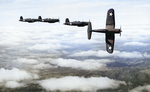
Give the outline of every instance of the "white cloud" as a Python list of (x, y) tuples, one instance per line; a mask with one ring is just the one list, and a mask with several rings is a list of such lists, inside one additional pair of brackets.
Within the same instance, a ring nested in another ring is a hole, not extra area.
[(57, 68), (57, 66), (53, 66), (49, 64), (39, 63), (40, 64), (33, 65), (32, 68), (35, 69), (42, 69), (53, 68)]
[(3, 46), (14, 46), (21, 45), (23, 41), (27, 39), (29, 35), (29, 34), (23, 31), (21, 31), (21, 29), (13, 27), (2, 27), (0, 33), (1, 31), (0, 38), (0, 45)]
[(0, 71), (0, 76), (1, 74), (0, 78), (0, 82), (11, 81), (17, 81), (26, 80), (37, 79), (38, 77), (39, 76), (35, 74), (31, 74), (23, 70), (20, 70), (16, 68), (14, 68), (11, 70), (7, 70), (3, 68), (1, 68)]
[[(106, 20), (106, 15), (108, 8), (107, 6), (113, 7), (115, 9), (116, 21), (116, 29), (121, 25), (123, 29), (122, 37), (116, 36), (116, 42), (125, 42), (121, 46), (133, 45), (140, 46), (148, 46), (149, 44), (150, 33), (148, 30), (150, 29), (149, 24), (149, 10), (150, 5), (142, 1), (137, 2), (123, 1), (108, 2), (102, 1), (74, 1), (66, 0), (68, 1), (55, 0), (57, 1), (46, 0), (42, 0), (38, 1), (32, 0), (31, 1), (27, 0), (19, 1), (21, 0), (5, 1), (3, 0), (4, 3), (0, 3), (1, 7), (1, 11), (0, 36), (0, 45), (1, 49), (0, 53), (5, 53), (0, 56), (3, 62), (5, 60), (7, 65), (2, 65), (2, 67), (10, 66), (14, 67), (15, 65), (9, 63), (11, 59), (17, 64), (20, 63), (23, 65), (27, 65), (26, 69), (30, 68), (35, 69), (39, 69), (56, 68), (49, 63), (62, 67), (72, 67), (70, 68), (89, 70), (104, 69), (106, 68), (106, 64), (114, 61), (110, 60), (106, 60), (102, 59), (98, 60), (93, 59), (87, 60), (82, 60), (68, 59), (63, 59), (66, 54), (61, 52), (68, 52), (67, 56), (71, 52), (70, 57), (91, 57), (89, 56), (98, 57), (113, 57), (139, 59), (145, 57), (150, 59), (150, 55), (147, 51), (147, 49), (143, 48), (144, 54), (137, 51), (131, 52), (124, 48), (120, 52), (116, 45), (115, 47), (116, 51), (112, 54), (107, 53), (105, 50), (99, 50), (104, 48), (98, 47), (99, 51), (93, 51), (96, 50), (95, 45), (105, 44), (105, 38), (104, 34), (93, 33), (91, 41), (88, 41), (87, 36), (87, 27), (82, 28), (65, 26), (62, 24), (65, 20), (66, 17), (70, 17), (71, 21), (78, 20), (89, 20), (93, 23), (92, 28), (104, 28)], [(2, 68), (0, 71), (0, 81), (6, 81), (7, 87), (13, 87), (9, 85), (14, 85), (16, 88), (19, 84), (22, 85), (19, 81), (38, 78), (38, 75), (28, 73), (24, 70), (20, 70), (15, 68), (11, 70), (6, 70)], [(55, 18), (60, 17), (61, 23), (50, 24), (48, 23), (23, 23), (18, 21), (20, 16), (32, 18), (37, 18), (41, 13), (43, 18), (48, 17)], [(46, 62), (42, 60), (42, 56), (49, 54), (55, 55), (57, 59), (53, 59)], [(36, 59), (21, 58), (25, 56), (23, 55), (35, 56)], [(86, 49), (88, 48), (88, 51), (82, 51)], [(7, 61), (6, 57), (10, 57)], [(109, 89), (108, 85), (104, 85)], [(15, 57), (18, 60), (13, 60)], [(77, 53), (71, 53), (75, 51)], [(46, 89), (50, 90), (49, 88)], [(117, 43), (114, 44), (117, 45)]]
[(25, 86), (25, 84), (24, 83), (20, 83), (15, 81), (9, 81), (5, 83), (5, 87), (12, 88), (16, 88)]
[(19, 58), (16, 60), (13, 61), (15, 62), (27, 64), (32, 64), (30, 65), (34, 64), (38, 64), (40, 62), (38, 60), (32, 59), (23, 58)]
[(101, 57), (110, 57), (115, 56), (113, 57), (127, 58), (143, 58), (143, 55), (139, 52), (123, 52), (125, 51), (122, 52), (118, 51), (114, 51), (114, 53), (112, 54), (107, 53), (107, 51), (100, 50), (96, 51), (90, 50), (88, 51), (84, 51), (73, 53), (75, 54), (70, 55), (70, 57), (81, 57), (79, 56), (83, 57), (82, 56), (86, 57), (90, 56)]
[[(103, 57), (109, 57), (113, 55), (111, 53), (110, 55), (107, 51), (101, 50), (96, 51), (92, 50), (87, 50), (89, 51), (82, 51), (71, 54), (70, 57), (78, 57), (83, 56), (87, 57), (90, 56)], [(115, 50), (114, 52), (116, 52)]]
[[(26, 66), (26, 68), (34, 70), (39, 69), (55, 68), (59, 67), (57, 66), (64, 67), (68, 67), (76, 69), (91, 70), (98, 70), (96, 69), (105, 70), (106, 68), (106, 64), (111, 62), (115, 62), (113, 60), (105, 59), (93, 59), (81, 60), (71, 59), (55, 58), (56, 59), (52, 58), (48, 58), (50, 57), (44, 58), (40, 57), (42, 58), (37, 59), (39, 60), (34, 59), (24, 58), (19, 58), (15, 60), (12, 61), (16, 63), (14, 64), (18, 64), (20, 66), (24, 66), (24, 69)], [(31, 58), (35, 58), (37, 57), (33, 57)]]
[[(55, 66), (53, 66), (48, 63), (45, 63), (47, 62), (43, 59), (36, 60), (36, 59), (23, 58), (19, 58), (16, 60), (14, 60), (12, 61), (18, 64), (19, 62), (23, 67), (26, 63), (27, 66), (25, 67), (30, 68), (34, 70), (36, 69), (40, 69), (53, 68), (58, 68)], [(34, 56), (34, 58), (35, 58), (35, 57)], [(36, 58), (37, 58), (37, 57), (36, 56)]]
[(89, 59), (87, 60), (83, 60), (83, 62), (96, 63), (106, 64), (107, 63), (114, 62), (114, 60), (104, 59)]
[(58, 44), (37, 44), (28, 48), (30, 50), (35, 50), (44, 51), (54, 49), (58, 49), (67, 48), (69, 46), (65, 46), (57, 43)]
[(150, 58), (150, 54), (149, 54), (145, 52), (143, 55), (145, 56), (143, 57)]
[(148, 44), (140, 42), (126, 42), (122, 45), (126, 45), (137, 46), (147, 46)]
[(142, 92), (143, 90), (147, 90), (147, 92), (149, 92), (150, 90), (150, 85), (145, 85), (147, 86), (140, 86), (133, 89), (128, 92)]
[(96, 55), (96, 52), (92, 50), (88, 50), (90, 51), (82, 51), (74, 53), (71, 55), (69, 56), (73, 57), (86, 56), (92, 56)]
[(42, 50), (40, 51), (44, 50), (43, 51), (51, 49), (49, 48), (51, 47), (46, 44), (37, 44), (28, 48), (30, 49), (28, 50)]
[(143, 58), (143, 55), (139, 52), (135, 52), (137, 51), (133, 52), (123, 52), (117, 51), (119, 52), (116, 52), (114, 56), (124, 58)]
[(113, 61), (109, 60), (104, 60), (106, 59), (99, 60), (95, 60), (89, 59), (91, 60), (86, 60), (80, 61), (82, 60), (69, 59), (57, 58), (59, 59), (54, 59), (49, 62), (52, 64), (54, 64), (61, 67), (69, 67), (77, 69), (91, 70), (102, 69), (102, 70), (106, 68), (106, 63), (111, 62)]
[(105, 89), (109, 88), (113, 89), (118, 88), (120, 84), (124, 84), (125, 85), (126, 83), (122, 81), (119, 81), (107, 78), (108, 77), (94, 77), (88, 78), (73, 76), (75, 77), (71, 76), (66, 76), (68, 77), (57, 78), (53, 78), (47, 79), (40, 81), (39, 82), (40, 85), (44, 88), (49, 91), (59, 90), (64, 91), (76, 90), (87, 91), (96, 92), (96, 90), (101, 89)]

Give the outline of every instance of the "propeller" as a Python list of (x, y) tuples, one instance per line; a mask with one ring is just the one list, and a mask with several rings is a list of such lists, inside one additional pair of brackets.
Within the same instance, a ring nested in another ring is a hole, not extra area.
[(121, 31), (122, 33), (121, 25), (120, 27), (120, 37), (121, 35)]
[(60, 18), (58, 16), (59, 24), (60, 22)]

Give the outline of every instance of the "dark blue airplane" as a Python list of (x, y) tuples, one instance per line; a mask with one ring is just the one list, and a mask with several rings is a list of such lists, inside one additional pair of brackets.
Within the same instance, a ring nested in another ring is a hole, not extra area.
[(106, 48), (107, 52), (111, 54), (111, 52), (112, 54), (114, 49), (115, 35), (116, 33), (120, 33), (121, 36), (121, 31), (122, 33), (121, 28), (119, 29), (115, 29), (115, 16), (114, 9), (109, 9), (107, 13), (106, 26), (106, 28), (104, 29), (98, 29), (94, 30), (93, 31), (91, 22), (88, 23), (88, 27), (87, 32), (89, 41), (91, 38), (92, 32), (105, 33), (106, 39), (105, 38), (106, 44)]
[(89, 22), (87, 22), (81, 21), (83, 22), (79, 21), (76, 21), (70, 22), (68, 18), (66, 18), (66, 20), (64, 24), (64, 25), (68, 25), (73, 26), (83, 27), (87, 25), (88, 25)]

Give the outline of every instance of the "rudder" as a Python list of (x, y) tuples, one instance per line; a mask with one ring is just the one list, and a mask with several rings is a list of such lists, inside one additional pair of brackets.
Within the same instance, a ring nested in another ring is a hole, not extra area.
[(24, 17), (20, 16), (20, 20), (23, 20), (23, 18)]
[(38, 19), (42, 19), (41, 15), (40, 17), (39, 15)]
[(69, 19), (70, 18), (66, 18), (65, 24), (66, 23), (70, 22)]

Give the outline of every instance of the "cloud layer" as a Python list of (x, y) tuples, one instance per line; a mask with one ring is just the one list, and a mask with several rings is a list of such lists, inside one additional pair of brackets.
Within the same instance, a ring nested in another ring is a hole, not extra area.
[(15, 68), (11, 70), (6, 70), (2, 68), (0, 70), (0, 76), (1, 74), (0, 78), (0, 82), (9, 81), (11, 80), (14, 81), (12, 80), (17, 81), (25, 80), (37, 78), (39, 77), (37, 75), (33, 75), (23, 70), (18, 70), (20, 69)]
[(126, 45), (137, 46), (147, 46), (149, 44), (138, 42), (127, 42), (122, 45)]
[[(2, 0), (0, 4), (1, 15), (0, 32), (0, 73), (0, 82), (3, 82), (2, 86), (12, 88), (21, 87), (26, 85), (26, 80), (40, 79), (40, 76), (46, 76), (46, 75), (38, 75), (38, 71), (46, 71), (46, 73), (44, 74), (48, 74), (47, 70), (50, 68), (67, 67), (80, 70), (104, 70), (108, 68), (107, 65), (109, 63), (118, 61), (118, 58), (121, 63), (123, 59), (127, 59), (134, 60), (138, 60), (145, 59), (150, 59), (150, 45), (149, 41), (150, 37), (150, 32), (147, 30), (150, 30), (150, 20), (149, 16), (150, 14), (149, 10), (150, 6), (149, 1), (138, 0), (134, 1), (122, 1), (116, 0), (115, 2), (111, 0), (104, 1), (104, 0), (99, 1), (95, 0), (92, 1), (88, 0), (81, 1), (77, 0), (67, 0), (63, 1), (59, 0), (54, 1), (48, 0), (37, 0), (39, 1), (31, 0), (22, 0), (24, 1), (16, 0), (11, 1), (9, 0)], [(94, 77), (88, 78), (73, 76), (65, 76), (61, 78), (49, 78), (44, 80), (39, 80), (39, 84), (44, 88), (48, 90), (70, 90), (95, 91), (99, 89), (116, 88), (121, 84), (126, 84), (123, 82), (119, 81), (107, 78), (108, 77)], [(115, 48), (113, 54), (108, 54), (105, 49), (105, 35), (103, 34), (92, 33), (92, 39), (89, 41), (87, 38), (87, 27), (73, 27), (62, 25), (66, 17), (70, 18), (70, 21), (79, 21), (77, 20), (91, 21), (93, 29), (101, 28), (105, 28), (106, 16), (107, 10), (112, 7), (115, 9), (116, 23), (116, 28), (122, 27), (122, 36), (115, 35)], [(22, 16), (25, 18), (35, 18), (39, 16), (40, 15), (44, 18), (48, 17), (55, 18), (60, 18), (61, 22), (52, 24), (46, 23), (24, 23), (18, 21), (20, 16)]]
[(150, 85), (145, 85), (147, 86), (140, 86), (133, 89), (128, 92), (142, 92), (144, 90), (148, 92), (149, 90), (150, 92)]
[(81, 61), (81, 60), (68, 59), (58, 58), (60, 59), (56, 59), (49, 62), (51, 63), (61, 67), (70, 67), (76, 69), (92, 70), (97, 70), (102, 69), (102, 70), (106, 68), (106, 63), (108, 63), (113, 62), (113, 61), (105, 59), (97, 60), (92, 59), (86, 60)]
[(37, 79), (40, 77), (36, 74), (34, 74), (28, 73), (28, 72), (24, 70), (20, 70), (16, 68), (14, 68), (11, 70), (7, 70), (3, 68), (0, 69), (0, 73), (1, 77), (0, 75), (0, 81), (2, 84), (0, 85), (4, 85), (6, 87), (13, 88), (20, 87), (26, 85), (23, 83), (18, 83), (21, 81), (30, 80)]
[(113, 57), (128, 58), (145, 58), (143, 57), (149, 58), (149, 54), (145, 53), (142, 54), (139, 52), (134, 51), (136, 52), (128, 52), (122, 51), (124, 52), (118, 51), (113, 51), (115, 52), (111, 55), (105, 51), (101, 50), (96, 51), (90, 50), (89, 51), (85, 51), (77, 52), (69, 56), (72, 57), (87, 57), (91, 56), (96, 57)]
[(73, 90), (88, 91), (96, 92), (96, 90), (101, 89), (105, 89), (109, 88), (113, 89), (118, 88), (120, 84), (126, 85), (125, 84), (125, 82), (113, 80), (114, 79), (110, 79), (106, 77), (94, 77), (88, 78), (73, 76), (75, 77), (69, 76), (65, 76), (67, 77), (57, 78), (53, 78), (40, 81), (39, 82), (42, 87), (49, 91), (60, 90), (64, 91)]

